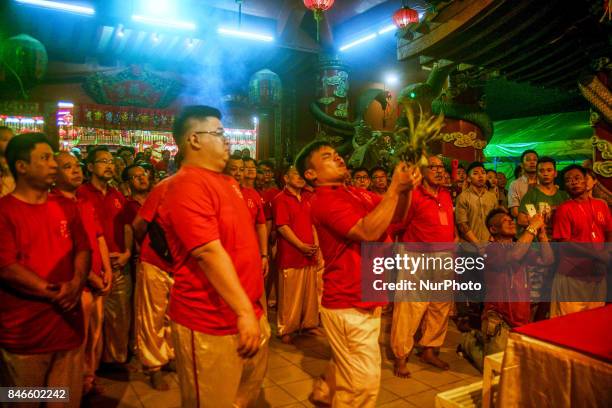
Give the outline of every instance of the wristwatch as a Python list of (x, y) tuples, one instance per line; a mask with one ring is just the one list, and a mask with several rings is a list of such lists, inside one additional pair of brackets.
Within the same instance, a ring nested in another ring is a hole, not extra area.
[(261, 254), (261, 258), (268, 258), (268, 255), (266, 254)]
[(528, 226), (526, 229), (526, 231), (530, 233), (534, 236), (537, 236), (538, 233), (536, 229), (531, 226)]

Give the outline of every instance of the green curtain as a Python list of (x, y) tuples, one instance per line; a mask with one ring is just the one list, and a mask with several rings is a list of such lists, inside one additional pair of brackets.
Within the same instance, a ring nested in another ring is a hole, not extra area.
[(586, 111), (561, 113), (500, 121), (494, 122), (494, 135), (484, 151), (487, 161), (487, 167), (505, 173), (509, 181), (514, 179), (513, 172), (522, 152), (528, 149), (536, 150), (540, 156), (551, 156), (557, 160), (557, 169), (560, 170), (571, 163), (580, 163), (584, 160), (592, 157), (591, 137), (594, 133), (589, 121), (590, 112)]
[(540, 156), (551, 156), (560, 160), (583, 160), (592, 156), (592, 149), (590, 139), (593, 135), (593, 130), (589, 123), (589, 111), (572, 112), (499, 121), (494, 123), (494, 134), (492, 139), (484, 150), (485, 154), (489, 161), (495, 158), (501, 161), (516, 161), (524, 150), (533, 149), (537, 151)]

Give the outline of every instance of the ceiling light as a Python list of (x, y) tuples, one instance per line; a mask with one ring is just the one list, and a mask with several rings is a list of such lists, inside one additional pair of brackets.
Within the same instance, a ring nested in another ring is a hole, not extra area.
[(71, 12), (80, 14), (91, 15), (95, 14), (95, 10), (91, 7), (79, 6), (77, 5), (58, 2), (45, 0), (16, 0), (17, 3), (25, 4), (30, 5), (57, 10)]
[(241, 30), (236, 30), (219, 27), (217, 32), (220, 34), (239, 37), (242, 38), (270, 42), (274, 41), (274, 37), (264, 34), (249, 32)]
[(378, 31), (378, 33), (379, 35), (384, 34), (388, 32), (397, 30), (397, 26), (394, 24), (392, 24), (385, 27)]
[(174, 20), (170, 20), (139, 15), (133, 15), (131, 20), (138, 22), (146, 24), (182, 29), (196, 30), (196, 26), (194, 23), (190, 22)]
[(340, 47), (339, 51), (344, 51), (349, 49), (357, 45), (368, 41), (373, 39), (377, 37), (377, 33), (372, 33), (374, 34), (371, 34), (356, 40), (350, 43)]
[(397, 74), (393, 73), (387, 73), (385, 76), (385, 84), (388, 85), (396, 85), (399, 81)]

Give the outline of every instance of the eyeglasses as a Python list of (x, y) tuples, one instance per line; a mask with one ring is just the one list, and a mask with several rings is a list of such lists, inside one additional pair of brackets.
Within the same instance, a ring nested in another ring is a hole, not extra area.
[(113, 164), (113, 160), (111, 159), (97, 159), (99, 160), (95, 160), (94, 163), (111, 164)]
[(363, 180), (367, 180), (370, 178), (367, 176), (358, 176), (353, 178), (356, 180), (363, 181)]
[(144, 179), (148, 178), (148, 174), (144, 173), (146, 174), (142, 174), (130, 176), (131, 181), (132, 180), (139, 179)]
[(429, 165), (428, 168), (433, 171), (440, 171), (444, 170), (444, 166), (442, 165)]
[(209, 134), (217, 137), (224, 138), (225, 136), (225, 130), (223, 129), (219, 129), (215, 131), (197, 131), (193, 133), (198, 134)]

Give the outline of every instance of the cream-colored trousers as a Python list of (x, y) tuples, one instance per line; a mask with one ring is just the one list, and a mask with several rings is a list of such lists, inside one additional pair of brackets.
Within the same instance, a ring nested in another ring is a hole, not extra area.
[(103, 333), (104, 341), (104, 349), (102, 357), (102, 361), (106, 363), (125, 363), (128, 356), (128, 348), (132, 310), (131, 298), (132, 294), (132, 282), (129, 273), (129, 263), (123, 271), (115, 270), (112, 276), (112, 287), (111, 291), (107, 296), (104, 303), (104, 329)]
[(83, 381), (86, 388), (90, 387), (94, 381), (96, 372), (98, 368), (102, 354), (103, 342), (102, 334), (103, 330), (104, 308), (104, 298), (101, 296), (97, 296), (88, 291), (83, 291), (82, 296), (82, 303), (84, 319), (84, 327), (85, 337), (83, 345), (84, 350), (83, 363), (84, 368), (83, 373), (84, 377)]
[(173, 280), (166, 272), (155, 266), (145, 262), (138, 263), (135, 294), (135, 329), (136, 345), (139, 358), (145, 370), (150, 372), (158, 370), (174, 358), (174, 350), (172, 344), (170, 322), (166, 312), (171, 288), (173, 284)]
[(317, 266), (310, 266), (302, 268), (292, 268), (281, 270), (278, 283), (278, 292), (279, 296), (278, 303), (277, 323), (279, 336), (289, 334), (297, 331), (301, 329), (310, 329), (318, 327), (319, 323), (319, 316), (317, 290)]
[(243, 359), (237, 354), (238, 340), (238, 335), (215, 336), (194, 331), (172, 321), (172, 332), (176, 355), (177, 371), (181, 394), (181, 407), (186, 408), (196, 407), (209, 408), (253, 407), (258, 398), (267, 369), (270, 328), (264, 314), (260, 320), (261, 331), (264, 336), (263, 343), (258, 352), (254, 357), (248, 360)]
[(381, 358), (378, 340), (380, 329), (380, 307), (370, 311), (365, 311), (353, 308), (347, 309), (328, 309), (321, 307), (321, 318), (332, 352), (332, 358), (325, 377), (326, 382), (325, 387), (315, 383), (315, 387), (322, 387), (317, 391), (323, 394), (330, 394), (332, 407), (337, 408), (360, 408), (375, 407), (380, 386), (381, 370)]
[[(72, 350), (38, 354), (15, 354), (0, 348), (0, 384), (5, 387), (68, 387), (70, 401), (66, 403), (60, 402), (50, 402), (45, 404), (46, 407), (76, 408), (80, 406), (83, 384), (83, 348), (80, 346)], [(38, 407), (42, 404), (38, 402), (27, 402), (16, 404), (0, 403), (0, 406)]]
[[(556, 274), (553, 279), (551, 298), (551, 304), (550, 317), (557, 317), (577, 312), (601, 307), (605, 305), (607, 290), (606, 280), (605, 278), (598, 282), (591, 282), (578, 279), (560, 274)], [(559, 299), (584, 299), (584, 301), (562, 301)]]

